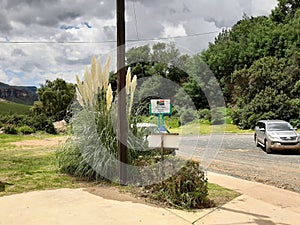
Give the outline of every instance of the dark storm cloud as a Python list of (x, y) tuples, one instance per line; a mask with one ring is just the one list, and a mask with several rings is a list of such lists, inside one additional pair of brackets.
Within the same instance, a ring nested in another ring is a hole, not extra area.
[(26, 0), (22, 1), (16, 0), (0, 0), (0, 5), (3, 10), (6, 14), (0, 12), (0, 24), (2, 24), (0, 32), (4, 30), (9, 31), (9, 24), (6, 22), (9, 21), (15, 22), (29, 26), (35, 24), (43, 26), (56, 27), (60, 22), (71, 21), (81, 17), (87, 19), (87, 20), (91, 18), (96, 17), (103, 19), (111, 19), (114, 15), (115, 1), (102, 1), (105, 3), (101, 4), (101, 1), (95, 0), (86, 1), (80, 0)]
[(88, 55), (83, 58), (77, 59), (68, 59), (62, 56), (56, 57), (55, 59), (57, 63), (62, 64), (71, 65), (75, 65), (79, 64), (81, 65), (85, 65), (89, 64), (93, 55)]
[(14, 49), (11, 54), (11, 56), (16, 57), (21, 57), (26, 56), (26, 53), (21, 49)]
[(7, 34), (12, 28), (7, 18), (6, 12), (0, 8), (0, 32), (5, 33), (3, 34)]
[(45, 4), (54, 4), (59, 1), (57, 0), (21, 0), (23, 1), (17, 0), (9, 0), (3, 1), (3, 0), (1, 1), (5, 8), (9, 10), (12, 9), (19, 9), (25, 7), (38, 7)]

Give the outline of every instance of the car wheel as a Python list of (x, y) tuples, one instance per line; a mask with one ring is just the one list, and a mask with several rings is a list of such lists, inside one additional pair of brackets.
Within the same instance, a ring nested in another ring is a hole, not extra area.
[(256, 147), (260, 147), (260, 146), (257, 136), (255, 134), (254, 138)]
[(272, 153), (272, 148), (271, 150), (269, 141), (265, 140), (265, 150), (268, 154)]

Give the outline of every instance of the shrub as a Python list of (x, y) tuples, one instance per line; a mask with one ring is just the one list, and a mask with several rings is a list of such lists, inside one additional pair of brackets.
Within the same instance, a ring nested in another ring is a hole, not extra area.
[(35, 130), (32, 128), (26, 125), (22, 126), (17, 129), (20, 133), (25, 134), (30, 134), (35, 133)]
[(7, 134), (17, 134), (18, 132), (16, 126), (11, 124), (5, 124), (3, 127), (4, 132)]
[(211, 113), (210, 109), (202, 109), (198, 111), (198, 115), (201, 122), (201, 123), (206, 124), (210, 124), (211, 122)]
[(180, 117), (181, 125), (183, 125), (196, 119), (197, 118), (197, 114), (196, 110), (190, 109), (186, 109), (182, 110)]
[(50, 134), (56, 134), (56, 131), (54, 127), (52, 118), (50, 118), (44, 114), (37, 114), (39, 115), (34, 115), (27, 120), (26, 125), (27, 125), (34, 128), (36, 130), (45, 131)]
[(291, 125), (294, 127), (299, 129), (300, 127), (300, 119), (293, 119), (291, 120), (290, 121)]
[(171, 177), (166, 180), (156, 184), (145, 187), (146, 191), (145, 191), (151, 199), (155, 201), (164, 202), (168, 206), (185, 209), (190, 209), (201, 208), (206, 207), (211, 204), (207, 196), (208, 196), (207, 179), (204, 172), (199, 169), (199, 162), (193, 161), (187, 161), (185, 165), (181, 168), (177, 174)]
[(6, 115), (1, 115), (0, 120), (0, 122), (4, 123), (5, 125), (5, 123), (17, 126), (21, 126), (25, 125), (25, 121), (27, 120), (28, 116), (29, 115), (23, 114), (8, 114)]
[(10, 115), (4, 115), (0, 117), (0, 123), (13, 125), (17, 127), (28, 126), (34, 129), (35, 130), (45, 131), (48, 133), (52, 134), (56, 134), (56, 131), (52, 123), (53, 121), (52, 119), (48, 117), (44, 114), (35, 115), (23, 114), (12, 114)]

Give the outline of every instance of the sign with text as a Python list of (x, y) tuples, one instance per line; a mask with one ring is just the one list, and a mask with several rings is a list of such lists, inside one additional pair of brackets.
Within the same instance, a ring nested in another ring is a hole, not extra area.
[(161, 114), (168, 115), (172, 114), (172, 108), (170, 99), (151, 99), (150, 109), (150, 113), (151, 115), (156, 114)]

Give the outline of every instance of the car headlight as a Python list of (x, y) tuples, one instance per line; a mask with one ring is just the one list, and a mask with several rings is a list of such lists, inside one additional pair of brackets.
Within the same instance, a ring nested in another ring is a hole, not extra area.
[(270, 140), (274, 142), (279, 141), (281, 141), (280, 137), (276, 136), (268, 135)]

